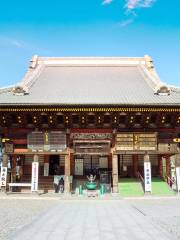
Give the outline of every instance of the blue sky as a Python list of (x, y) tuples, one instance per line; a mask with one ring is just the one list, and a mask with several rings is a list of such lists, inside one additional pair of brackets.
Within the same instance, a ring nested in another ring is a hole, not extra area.
[(13, 84), (21, 80), (26, 71), (32, 55), (37, 54), (43, 56), (144, 56), (146, 53), (152, 57), (157, 70), (162, 80), (170, 84), (180, 86), (180, 0), (86, 0), (53, 0), (49, 1), (43, 0), (33, 0), (29, 1), (21, 0), (7, 0), (0, 3), (0, 87)]

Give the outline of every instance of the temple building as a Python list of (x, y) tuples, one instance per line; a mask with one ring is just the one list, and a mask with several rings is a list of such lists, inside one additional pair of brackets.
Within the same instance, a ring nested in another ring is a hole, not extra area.
[(180, 88), (163, 83), (158, 76), (154, 67), (152, 59), (148, 56), (132, 58), (120, 57), (78, 57), (70, 58), (40, 57), (35, 55), (30, 62), (27, 72), (22, 80), (14, 86), (0, 88), (0, 131), (2, 150), (2, 166), (9, 166), (10, 177), (6, 180), (12, 183), (17, 181), (17, 169), (19, 169), (19, 182), (24, 183), (31, 182), (32, 176), (32, 162), (38, 162), (38, 189), (44, 189), (49, 190), (53, 189), (54, 175), (64, 176), (65, 192), (70, 192), (75, 184), (86, 179), (86, 175), (93, 173), (99, 180), (99, 174), (104, 171), (109, 173), (111, 180), (111, 186), (114, 193), (119, 192), (118, 184), (122, 178), (132, 178), (141, 177), (145, 182), (144, 163), (151, 162), (151, 177), (163, 177), (172, 178), (171, 159), (175, 159), (175, 166), (180, 166), (179, 156), (180, 152), (180, 147), (178, 142), (180, 138)]

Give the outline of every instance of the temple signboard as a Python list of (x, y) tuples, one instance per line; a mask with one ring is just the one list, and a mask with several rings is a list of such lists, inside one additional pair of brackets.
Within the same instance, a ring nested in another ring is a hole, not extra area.
[(72, 138), (70, 139), (83, 140), (83, 139), (90, 140), (99, 140), (110, 139), (108, 140), (112, 139), (112, 133), (71, 133), (70, 137)]
[(108, 140), (105, 141), (101, 140), (85, 140), (87, 141), (79, 140), (75, 140), (74, 143), (74, 149), (76, 154), (97, 154), (95, 155), (109, 154), (110, 150), (110, 141)]
[(155, 133), (120, 133), (116, 135), (116, 150), (132, 150), (153, 151), (157, 150), (157, 134)]
[(34, 151), (32, 150), (43, 151), (52, 151), (50, 150), (58, 151), (62, 151), (66, 149), (66, 134), (65, 132), (55, 131), (51, 131), (47, 132), (47, 131), (45, 132), (31, 132), (28, 136), (28, 149)]

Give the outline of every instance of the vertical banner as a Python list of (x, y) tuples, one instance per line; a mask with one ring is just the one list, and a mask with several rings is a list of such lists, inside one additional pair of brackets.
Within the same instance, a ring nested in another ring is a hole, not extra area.
[(145, 188), (145, 192), (151, 192), (151, 163), (149, 162), (144, 162), (144, 178)]
[(177, 186), (177, 190), (180, 191), (180, 167), (176, 167), (176, 178)]
[(0, 182), (0, 186), (2, 187), (6, 187), (7, 177), (7, 167), (2, 167), (1, 170)]
[(31, 187), (31, 191), (34, 192), (38, 191), (38, 180), (39, 166), (39, 162), (33, 162), (32, 165), (32, 174)]

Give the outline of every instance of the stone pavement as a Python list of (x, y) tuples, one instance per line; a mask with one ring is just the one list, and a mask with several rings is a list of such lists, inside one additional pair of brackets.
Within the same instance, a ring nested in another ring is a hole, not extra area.
[(52, 200), (46, 200), (28, 198), (24, 199), (15, 197), (17, 198), (0, 198), (0, 240), (5, 240), (14, 232), (26, 225), (31, 223), (37, 216), (45, 211), (47, 211), (52, 205), (52, 201), (54, 205), (55, 204), (59, 202), (58, 201)]
[(39, 215), (39, 217), (30, 224), (17, 231), (14, 235), (9, 238), (12, 240), (54, 240), (58, 239), (63, 240), (114, 240), (118, 239), (123, 240), (151, 240), (155, 239), (162, 240), (172, 240), (176, 239), (168, 230), (159, 225), (155, 222), (137, 206), (134, 203), (127, 200), (105, 201), (99, 201), (91, 199), (93, 200), (77, 201), (62, 201), (54, 202), (54, 206), (50, 208), (46, 213)]

